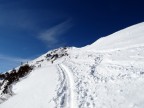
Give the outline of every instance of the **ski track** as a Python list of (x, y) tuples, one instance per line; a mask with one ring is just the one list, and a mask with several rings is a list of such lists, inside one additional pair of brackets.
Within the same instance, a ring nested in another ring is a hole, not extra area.
[(56, 108), (74, 108), (74, 95), (73, 90), (74, 84), (71, 72), (69, 70), (64, 64), (58, 64), (57, 66), (60, 77), (60, 83), (58, 89), (57, 95), (55, 100), (56, 104)]
[[(138, 108), (138, 107), (142, 108), (143, 104), (139, 103), (137, 99), (135, 99), (135, 97), (139, 98), (143, 100), (143, 95), (139, 95), (144, 93), (142, 92), (143, 86), (139, 86), (139, 83), (143, 83), (142, 79), (144, 78), (144, 69), (143, 60), (139, 60), (139, 57), (142, 58), (144, 57), (144, 47), (141, 47), (137, 48), (133, 48), (111, 52), (105, 53), (98, 53), (86, 52), (85, 54), (81, 53), (73, 53), (69, 60), (65, 61), (65, 64), (68, 68), (73, 74), (73, 79), (75, 83), (75, 94), (77, 102), (77, 106), (73, 108)], [(136, 87), (138, 92), (139, 90), (139, 93), (135, 93), (135, 89)]]
[[(95, 108), (95, 103), (97, 100), (96, 101), (97, 95), (95, 92), (95, 90), (96, 90), (94, 85), (96, 84), (96, 83), (93, 77), (91, 76), (95, 76), (92, 74), (96, 71), (96, 67), (100, 64), (103, 59), (103, 56), (100, 54), (95, 55), (90, 57), (89, 55), (90, 59), (92, 57), (93, 59), (85, 61), (84, 63), (83, 60), (83, 59), (78, 58), (83, 56), (81, 56), (76, 55), (76, 59), (75, 60), (73, 59), (75, 61), (66, 61), (66, 63), (65, 63), (68, 68), (69, 66), (69, 69), (73, 72), (73, 76), (75, 83), (76, 86), (75, 91), (77, 98), (76, 96), (77, 100), (77, 106), (73, 108)], [(77, 60), (80, 61), (82, 60), (82, 63), (78, 63)], [(86, 69), (85, 67), (88, 67), (89, 65), (90, 67)], [(85, 74), (82, 73), (85, 72), (89, 72)], [(84, 56), (86, 55), (82, 55)]]

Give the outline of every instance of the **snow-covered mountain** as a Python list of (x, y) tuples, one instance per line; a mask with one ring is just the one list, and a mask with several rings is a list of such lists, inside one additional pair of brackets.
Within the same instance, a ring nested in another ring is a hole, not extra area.
[(111, 35), (102, 38), (98, 40), (92, 44), (81, 48), (70, 47), (60, 48), (50, 51), (36, 59), (21, 66), (12, 71), (10, 71), (5, 75), (1, 75), (0, 102), (0, 108), (59, 108), (144, 108), (144, 43), (144, 23), (138, 24), (117, 32)]

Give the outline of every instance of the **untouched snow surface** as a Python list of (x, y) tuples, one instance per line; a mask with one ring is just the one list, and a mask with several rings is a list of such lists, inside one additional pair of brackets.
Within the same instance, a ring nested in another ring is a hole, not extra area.
[(144, 45), (144, 21), (143, 23), (137, 24), (127, 28), (119, 31), (110, 35), (99, 39), (87, 48), (89, 49), (102, 51), (103, 49), (103, 51), (108, 50), (106, 51), (117, 49), (131, 47), (140, 45)]
[(144, 108), (144, 43), (144, 23), (141, 23), (125, 29), (115, 33), (109, 36), (102, 38), (91, 45), (83, 48), (76, 48), (58, 49), (53, 51), (47, 52), (51, 54), (53, 52), (58, 55), (62, 55), (66, 52), (69, 54), (66, 56), (58, 56), (58, 58), (49, 59), (45, 57), (46, 54), (33, 61), (30, 63), (37, 67), (26, 77), (19, 82), (14, 85), (12, 89), (15, 95), (11, 97), (6, 101), (0, 104), (0, 108), (56, 108)]
[(46, 108), (46, 105), (49, 108), (49, 107), (54, 108), (55, 103), (53, 102), (55, 101), (51, 101), (53, 98), (55, 94), (55, 90), (57, 85), (58, 79), (57, 70), (55, 66), (49, 65), (43, 65), (43, 68), (36, 69), (26, 78), (21, 81), (15, 85), (13, 87), (13, 92), (16, 94), (13, 96), (2, 104), (1, 103), (0, 108), (11, 108), (9, 107), (16, 108)]

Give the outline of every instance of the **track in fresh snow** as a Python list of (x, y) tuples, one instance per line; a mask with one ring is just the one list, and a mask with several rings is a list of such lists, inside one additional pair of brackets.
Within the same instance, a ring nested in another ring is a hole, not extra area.
[(74, 96), (73, 89), (74, 85), (73, 87), (74, 84), (72, 75), (68, 68), (63, 64), (59, 64), (57, 65), (61, 79), (61, 82), (59, 86), (57, 95), (56, 104), (58, 105), (55, 105), (59, 108), (74, 108)]

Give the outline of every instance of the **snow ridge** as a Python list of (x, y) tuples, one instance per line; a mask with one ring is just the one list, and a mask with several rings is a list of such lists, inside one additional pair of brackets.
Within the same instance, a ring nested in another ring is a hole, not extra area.
[(144, 22), (137, 24), (129, 27), (125, 29), (121, 30), (110, 35), (99, 39), (91, 45), (86, 47), (86, 48), (88, 47), (87, 51), (89, 49), (90, 49), (99, 51), (97, 50), (107, 50), (107, 51), (116, 49), (128, 47), (135, 46), (144, 45)]

